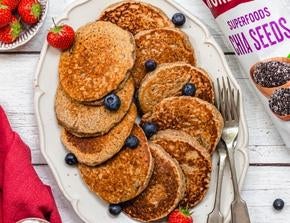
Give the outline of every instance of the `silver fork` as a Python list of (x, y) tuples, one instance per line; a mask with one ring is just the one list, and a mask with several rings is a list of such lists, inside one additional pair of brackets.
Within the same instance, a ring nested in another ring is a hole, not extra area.
[(241, 197), (237, 180), (237, 176), (236, 172), (234, 155), (235, 153), (235, 148), (239, 130), (240, 100), (240, 92), (232, 88), (230, 83), (229, 78), (222, 78), (222, 80), (218, 79), (217, 81), (218, 85), (219, 101), (218, 107), (224, 119), (224, 128), (222, 134), (222, 140), (225, 142), (227, 151), (228, 159), (230, 166), (231, 173), (234, 192), (234, 199), (231, 205), (231, 209), (232, 223), (250, 223), (250, 219), (247, 206), (245, 201)]
[(217, 183), (216, 189), (215, 202), (214, 207), (212, 211), (208, 216), (207, 223), (223, 223), (224, 219), (224, 218), (220, 210), (221, 196), (223, 177), (225, 164), (227, 153), (226, 154), (225, 144), (221, 141), (220, 141), (217, 147), (217, 148), (219, 155), (219, 165)]

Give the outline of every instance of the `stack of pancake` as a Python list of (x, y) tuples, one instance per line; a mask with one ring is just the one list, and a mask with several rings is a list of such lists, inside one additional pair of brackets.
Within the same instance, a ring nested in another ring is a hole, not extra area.
[[(135, 1), (126, 1), (107, 7), (96, 22), (89, 23), (77, 30), (75, 43), (72, 49), (62, 53), (59, 65), (59, 86), (56, 93), (55, 108), (57, 120), (62, 128), (61, 139), (66, 149), (75, 155), (79, 162), (78, 167), (83, 180), (90, 190), (103, 200), (111, 204), (121, 204), (126, 215), (143, 222), (155, 221), (164, 218), (179, 205), (186, 207), (193, 208), (204, 198), (209, 186), (212, 165), (211, 156), (220, 138), (223, 125), (222, 117), (214, 105), (214, 89), (212, 80), (205, 70), (196, 67), (197, 61), (195, 54), (186, 34), (175, 27), (167, 16), (159, 9), (146, 3)], [(158, 132), (148, 139), (139, 125), (134, 122), (138, 116), (136, 106), (133, 99), (136, 94), (142, 126), (146, 123), (154, 123), (158, 128)], [(113, 93), (122, 101), (120, 107), (113, 112), (104, 106), (104, 97)], [(182, 96), (182, 88), (188, 83), (193, 84), (197, 90), (194, 96)], [(139, 143), (137, 148), (125, 148), (125, 141), (130, 136), (137, 136)], [(158, 67), (152, 72), (147, 73), (144, 64), (148, 59), (156, 61)]]

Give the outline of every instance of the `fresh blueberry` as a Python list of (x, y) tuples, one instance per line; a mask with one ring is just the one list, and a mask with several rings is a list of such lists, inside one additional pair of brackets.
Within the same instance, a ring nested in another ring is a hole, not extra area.
[(142, 127), (142, 128), (144, 132), (147, 137), (148, 138), (149, 138), (155, 134), (157, 133), (158, 129), (157, 125), (155, 123), (147, 122), (149, 123), (145, 123)]
[(110, 204), (109, 206), (109, 210), (110, 214), (114, 215), (115, 216), (120, 214), (122, 210), (122, 207), (120, 205), (116, 204)]
[(121, 104), (121, 100), (120, 99), (116, 94), (113, 93), (108, 95), (105, 98), (104, 103), (106, 108), (111, 111), (116, 111), (120, 108)]
[(196, 90), (196, 86), (194, 84), (188, 83), (184, 85), (182, 91), (182, 95), (187, 96), (195, 96)]
[(139, 139), (135, 136), (133, 135), (131, 135), (126, 139), (125, 146), (129, 148), (134, 148), (138, 147), (139, 143)]
[(76, 157), (73, 153), (68, 153), (65, 157), (65, 161), (68, 165), (72, 166), (77, 164), (78, 162), (77, 158)]
[(179, 27), (185, 24), (186, 20), (186, 18), (184, 14), (180, 13), (177, 13), (173, 15), (172, 20), (172, 21), (174, 25)]
[(150, 72), (155, 70), (157, 66), (157, 65), (156, 61), (155, 61), (151, 59), (150, 59), (146, 61), (145, 64), (145, 68), (147, 72)]
[(273, 207), (277, 210), (282, 210), (284, 206), (284, 201), (281, 199), (276, 199), (273, 203)]

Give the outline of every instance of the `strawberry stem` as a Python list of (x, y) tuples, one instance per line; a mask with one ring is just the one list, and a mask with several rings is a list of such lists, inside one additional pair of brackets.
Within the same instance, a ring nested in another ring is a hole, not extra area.
[(190, 216), (191, 214), (188, 208), (180, 208), (180, 212), (184, 214), (186, 216)]
[(32, 9), (32, 13), (35, 17), (39, 19), (42, 11), (41, 5), (38, 3), (34, 4), (33, 3)]
[(54, 28), (58, 27), (57, 26), (53, 17), (52, 16), (53, 25), (54, 23)]

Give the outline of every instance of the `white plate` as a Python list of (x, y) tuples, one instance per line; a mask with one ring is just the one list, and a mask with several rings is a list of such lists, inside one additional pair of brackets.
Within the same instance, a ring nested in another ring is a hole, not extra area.
[(42, 13), (40, 17), (40, 19), (38, 23), (32, 26), (28, 26), (24, 25), (24, 29), (25, 29), (17, 39), (15, 42), (9, 44), (1, 43), (0, 41), (0, 51), (8, 51), (19, 47), (25, 44), (31, 40), (38, 32), (39, 30), (42, 26), (45, 20), (48, 10), (48, 0), (39, 0), (40, 3), (42, 8)]
[[(120, 223), (135, 222), (123, 214), (116, 219), (109, 215), (107, 209), (108, 205), (100, 200), (90, 192), (80, 178), (77, 168), (67, 166), (64, 162), (66, 151), (60, 141), (60, 131), (55, 117), (54, 108), (54, 97), (58, 82), (58, 65), (60, 52), (50, 47), (45, 43), (42, 51), (35, 78), (35, 106), (40, 135), (41, 150), (55, 177), (62, 192), (71, 203), (76, 212), (83, 221), (93, 223), (116, 222)], [(187, 24), (181, 29), (188, 34), (191, 42), (196, 51), (198, 60), (198, 65), (205, 69), (212, 75), (214, 79), (223, 75), (230, 78), (235, 88), (240, 89), (229, 69), (222, 51), (218, 46), (205, 27), (201, 22), (178, 4), (170, 0), (145, 0), (145, 1), (162, 8), (169, 17), (178, 12), (183, 12), (187, 17)], [(74, 3), (58, 21), (70, 24), (76, 29), (88, 22), (96, 20), (102, 10), (109, 5), (119, 1), (117, 0), (109, 0), (105, 1), (93, 0), (79, 0)], [(236, 154), (236, 163), (239, 182), (240, 186), (242, 186), (248, 166), (248, 153), (247, 149), (248, 137), (248, 133), (243, 110), (243, 106), (241, 106), (241, 112), (240, 135), (238, 141), (238, 150)], [(214, 201), (217, 163), (217, 153), (213, 157), (213, 167), (212, 179), (209, 191), (205, 199), (194, 210), (194, 215), (198, 223), (205, 223), (207, 214), (212, 210)], [(223, 185), (222, 206), (222, 211), (226, 217), (226, 222), (230, 221), (230, 204), (233, 197), (233, 193), (229, 170), (227, 166)]]

